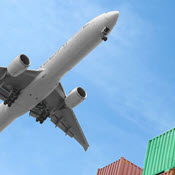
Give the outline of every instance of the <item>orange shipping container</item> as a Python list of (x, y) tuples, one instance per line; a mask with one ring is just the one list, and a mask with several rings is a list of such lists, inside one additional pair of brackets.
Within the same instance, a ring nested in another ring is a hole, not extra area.
[(111, 164), (106, 166), (106, 167), (99, 169), (98, 168), (97, 175), (142, 175), (142, 171), (144, 171), (139, 167), (125, 159), (126, 158), (120, 157), (122, 158), (117, 161)]
[(175, 168), (170, 169), (172, 170), (159, 174), (160, 175), (175, 175)]

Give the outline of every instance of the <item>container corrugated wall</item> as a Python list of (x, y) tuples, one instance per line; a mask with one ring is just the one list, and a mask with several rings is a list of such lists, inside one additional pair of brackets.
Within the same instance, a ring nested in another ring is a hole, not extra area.
[(103, 168), (99, 169), (98, 170), (97, 175), (142, 175), (142, 169), (125, 159), (126, 158), (121, 157), (121, 159)]
[(144, 164), (143, 175), (154, 175), (158, 174), (162, 172), (165, 172), (171, 169), (171, 168), (175, 168), (175, 128), (149, 141), (147, 151), (145, 160)]
[(170, 171), (159, 174), (160, 175), (175, 175), (175, 169), (174, 168), (170, 170)]

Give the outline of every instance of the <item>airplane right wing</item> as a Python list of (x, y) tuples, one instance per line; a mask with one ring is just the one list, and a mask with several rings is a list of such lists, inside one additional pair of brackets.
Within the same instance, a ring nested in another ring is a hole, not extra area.
[[(84, 134), (80, 125), (72, 109), (65, 105), (65, 101), (66, 95), (61, 84), (59, 82), (59, 84), (55, 90), (44, 100), (43, 99), (42, 105), (50, 111), (51, 111), (50, 115), (51, 121), (55, 126), (55, 127), (59, 127), (62, 131), (64, 131), (66, 135), (68, 135), (72, 138), (74, 138), (82, 145), (86, 152), (87, 148), (88, 150), (89, 145)], [(41, 114), (40, 108), (37, 106), (30, 111), (30, 116), (32, 116), (36, 118)]]
[(80, 125), (72, 109), (71, 109), (67, 107), (63, 107), (61, 111), (56, 111), (55, 115), (52, 116), (51, 120), (55, 125), (55, 127), (58, 127), (66, 133), (67, 136), (68, 134), (71, 138), (75, 138), (83, 147), (85, 151), (88, 149), (89, 145), (84, 134)]

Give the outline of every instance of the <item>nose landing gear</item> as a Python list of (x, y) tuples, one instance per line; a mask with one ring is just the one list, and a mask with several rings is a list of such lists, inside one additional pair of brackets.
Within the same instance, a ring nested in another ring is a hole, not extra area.
[(101, 32), (102, 35), (101, 38), (103, 41), (107, 41), (108, 38), (107, 37), (108, 32), (109, 34), (110, 29), (107, 27), (105, 27)]
[(108, 38), (106, 36), (102, 36), (101, 38), (103, 41), (107, 41)]

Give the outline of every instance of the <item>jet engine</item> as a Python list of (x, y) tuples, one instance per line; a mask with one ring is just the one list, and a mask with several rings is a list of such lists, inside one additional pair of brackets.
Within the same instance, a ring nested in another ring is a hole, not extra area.
[(26, 55), (22, 54), (18, 56), (10, 63), (10, 64), (7, 69), (7, 74), (11, 76), (12, 77), (16, 77), (23, 73), (30, 65), (30, 61), (28, 57)]
[(87, 95), (86, 91), (82, 88), (81, 87), (77, 87), (79, 88), (76, 88), (70, 92), (68, 96), (67, 96), (65, 100), (65, 104), (70, 108), (72, 109), (73, 108), (77, 106), (81, 103), (86, 99)]

